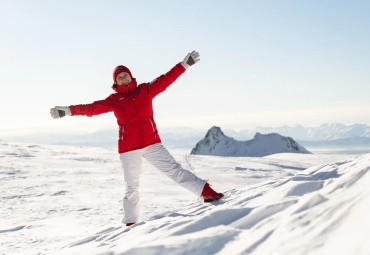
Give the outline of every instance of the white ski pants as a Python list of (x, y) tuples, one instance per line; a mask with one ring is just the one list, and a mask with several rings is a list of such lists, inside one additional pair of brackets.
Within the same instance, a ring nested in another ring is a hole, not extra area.
[(124, 174), (124, 178), (126, 187), (126, 191), (123, 199), (124, 215), (125, 213), (124, 223), (136, 223), (139, 219), (139, 184), (142, 162), (142, 158), (144, 158), (155, 167), (166, 175), (171, 179), (182, 186), (195, 194), (195, 195), (200, 196), (206, 182), (187, 170), (182, 168), (181, 164), (178, 163), (161, 143), (158, 143), (144, 148), (120, 154), (120, 158)]

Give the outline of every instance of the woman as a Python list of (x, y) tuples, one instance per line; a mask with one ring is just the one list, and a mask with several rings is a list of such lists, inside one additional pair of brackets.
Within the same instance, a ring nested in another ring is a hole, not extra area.
[(204, 198), (204, 202), (209, 202), (216, 201), (222, 198), (224, 194), (215, 192), (208, 183), (182, 167), (170, 154), (162, 144), (156, 126), (153, 116), (152, 101), (158, 94), (162, 92), (178, 78), (188, 68), (199, 61), (199, 53), (193, 51), (186, 56), (184, 60), (176, 65), (168, 72), (149, 83), (143, 83), (138, 86), (136, 80), (132, 75), (130, 71), (127, 67), (120, 65), (115, 68), (113, 74), (113, 79), (114, 83), (112, 87), (115, 92), (103, 100), (93, 102), (92, 104), (78, 105), (72, 105), (68, 107), (63, 107), (57, 106), (50, 111), (53, 118), (60, 118), (67, 115), (71, 116), (80, 115), (91, 116), (105, 113), (113, 111), (117, 119), (119, 130), (118, 148), (123, 169), (126, 188), (126, 192), (123, 200), (123, 204), (125, 216), (122, 222), (129, 226), (138, 222), (139, 216), (139, 195), (138, 188), (142, 162), (142, 158), (144, 158), (174, 181), (195, 194)]

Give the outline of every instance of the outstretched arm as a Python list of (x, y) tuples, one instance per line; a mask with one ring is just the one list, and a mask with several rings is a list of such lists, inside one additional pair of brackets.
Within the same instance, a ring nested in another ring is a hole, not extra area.
[(195, 51), (194, 51), (186, 55), (183, 61), (174, 66), (170, 71), (163, 75), (162, 75), (154, 80), (150, 83), (148, 83), (149, 94), (150, 94), (152, 98), (153, 98), (162, 92), (174, 82), (179, 76), (185, 72), (185, 70), (194, 64), (198, 62), (199, 62), (199, 53)]
[(55, 119), (60, 118), (65, 116), (69, 116), (82, 115), (90, 117), (92, 116), (101, 114), (106, 113), (112, 111), (112, 108), (110, 103), (110, 99), (109, 97), (103, 100), (96, 101), (90, 104), (73, 105), (69, 106), (57, 106), (53, 108), (50, 109), (51, 116)]

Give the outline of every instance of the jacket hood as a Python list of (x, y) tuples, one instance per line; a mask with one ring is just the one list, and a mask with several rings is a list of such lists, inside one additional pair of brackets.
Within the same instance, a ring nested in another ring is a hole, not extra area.
[(132, 93), (137, 86), (137, 83), (135, 78), (133, 78), (131, 82), (127, 85), (120, 85), (114, 84), (112, 85), (112, 89), (119, 93), (125, 94)]
[(129, 74), (131, 78), (133, 78), (131, 73), (129, 69), (126, 67), (122, 65), (120, 65), (116, 67), (113, 72), (113, 80), (115, 84), (116, 82), (116, 78), (120, 73), (125, 72)]

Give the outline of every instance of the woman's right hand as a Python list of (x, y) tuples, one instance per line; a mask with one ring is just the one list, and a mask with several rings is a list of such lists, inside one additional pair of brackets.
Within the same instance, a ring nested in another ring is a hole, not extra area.
[(56, 119), (66, 116), (66, 115), (71, 116), (71, 112), (69, 107), (67, 106), (55, 106), (55, 107), (50, 109), (50, 113), (53, 118)]

